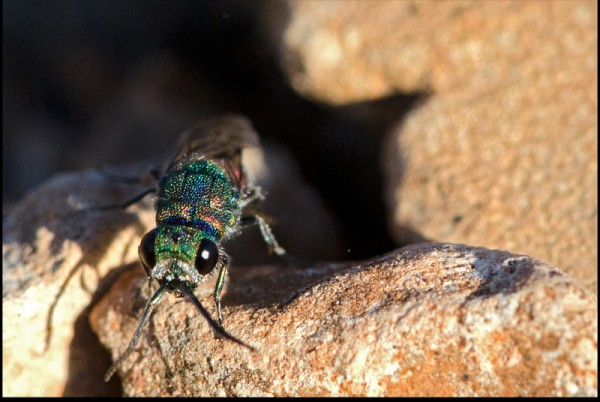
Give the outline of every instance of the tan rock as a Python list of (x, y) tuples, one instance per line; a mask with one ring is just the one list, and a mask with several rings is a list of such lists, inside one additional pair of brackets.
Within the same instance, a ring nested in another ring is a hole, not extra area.
[[(289, 19), (281, 48), (282, 60), (294, 88), (305, 96), (334, 104), (340, 104), (374, 99), (398, 92), (428, 91), (438, 93), (465, 87), (496, 88), (517, 77), (534, 77), (560, 65), (569, 65), (578, 76), (594, 67), (596, 58), (597, 3), (590, 1), (455, 1), (449, 2), (427, 1), (387, 1), (383, 2), (326, 0), (322, 1), (288, 1)], [(565, 71), (563, 79), (570, 79)]]
[(597, 209), (597, 58), (597, 2), (589, 1), (425, 1), (350, 1), (290, 1), (289, 20), (282, 47), (290, 82), (302, 95), (333, 104), (370, 100), (400, 92), (428, 92), (430, 96), (391, 132), (385, 169), (388, 176), (388, 204), (391, 212), (390, 227), (399, 245), (413, 241), (411, 232), (435, 241), (464, 243), (531, 255), (565, 270), (592, 291), (597, 291), (598, 242)]
[[(107, 395), (115, 392), (115, 385), (107, 385), (92, 379), (99, 377), (98, 366), (107, 361), (106, 353), (95, 343), (86, 338), (90, 325), (80, 319), (87, 316), (86, 310), (98, 285), (109, 271), (126, 263), (137, 261), (137, 248), (140, 237), (153, 221), (153, 212), (142, 204), (132, 206), (126, 211), (115, 210), (109, 211), (89, 210), (93, 207), (114, 204), (116, 200), (125, 200), (140, 190), (141, 186), (116, 182), (97, 172), (89, 172), (56, 176), (32, 192), (12, 209), (3, 215), (3, 300), (3, 396)], [(125, 174), (140, 174), (140, 169), (128, 169)], [(46, 351), (46, 339), (50, 342)], [(48, 339), (48, 326), (51, 335)]]
[(391, 133), (386, 163), (389, 180), (388, 200), (392, 216), (391, 228), (399, 243), (410, 242), (404, 229), (411, 228), (427, 238), (505, 249), (534, 256), (562, 268), (592, 291), (597, 292), (598, 242), (597, 209), (597, 92), (595, 84), (590, 86), (589, 75), (575, 75), (565, 84), (562, 73), (540, 76), (525, 83), (512, 83), (485, 94), (458, 92), (432, 97), (423, 107), (411, 112), (404, 122)]
[[(225, 329), (257, 348), (255, 353), (223, 339), (216, 339), (206, 322), (187, 301), (167, 296), (156, 310), (137, 347), (119, 371), (126, 396), (261, 396), (378, 396), (382, 395), (423, 396), (542, 396), (597, 395), (597, 301), (590, 292), (578, 286), (558, 270), (530, 257), (498, 251), (447, 244), (413, 245), (368, 262), (318, 265), (306, 269), (280, 269), (268, 266), (232, 268), (224, 304)], [(146, 280), (141, 272), (125, 274), (95, 308), (90, 319), (102, 342), (112, 349), (114, 358), (125, 349), (135, 329), (145, 302)], [(210, 284), (196, 293), (214, 315)]]

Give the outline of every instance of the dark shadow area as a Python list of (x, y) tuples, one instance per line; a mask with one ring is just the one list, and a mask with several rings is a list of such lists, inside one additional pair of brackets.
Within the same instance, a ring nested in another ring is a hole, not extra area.
[(133, 263), (110, 271), (106, 276), (101, 279), (89, 305), (80, 315), (77, 319), (74, 326), (74, 336), (69, 349), (69, 374), (63, 395), (69, 397), (94, 396), (122, 396), (122, 388), (118, 376), (114, 376), (108, 383), (103, 381), (104, 375), (112, 363), (111, 355), (100, 343), (97, 336), (92, 330), (89, 321), (89, 313), (93, 308), (106, 294), (118, 278), (126, 271), (141, 268), (139, 263)]
[(467, 301), (477, 298), (488, 298), (500, 293), (505, 294), (513, 293), (519, 290), (532, 274), (534, 270), (534, 263), (528, 258), (524, 261), (520, 261), (514, 258), (511, 254), (507, 252), (507, 259), (511, 258), (506, 265), (495, 266), (485, 265), (490, 263), (488, 262), (481, 264), (478, 259), (473, 263), (478, 276), (482, 281), (478, 288), (465, 298)]
[(381, 161), (383, 140), (390, 126), (397, 124), (420, 97), (399, 95), (375, 101), (336, 107), (317, 104), (301, 97), (291, 89), (280, 67), (280, 56), (265, 24), (266, 19), (278, 19), (277, 26), (285, 26), (288, 10), (283, 2), (254, 3), (234, 1), (181, 1), (170, 3), (159, 1), (93, 2), (16, 0), (3, 2), (3, 200), (13, 202), (54, 172), (128, 163), (169, 156), (179, 133), (203, 114), (233, 112), (245, 114), (251, 119), (264, 141), (282, 144), (291, 151), (308, 183), (319, 192), (341, 227), (344, 259), (368, 258), (396, 247), (387, 232)]
[[(398, 123), (403, 117), (403, 111), (408, 111), (417, 98), (399, 95), (376, 101), (359, 103), (335, 108), (328, 108), (309, 103), (299, 98), (298, 112), (286, 122), (276, 132), (287, 132), (286, 143), (290, 148), (298, 161), (303, 175), (319, 192), (333, 211), (345, 235), (345, 259), (362, 259), (386, 252), (396, 247), (387, 231), (387, 207), (384, 201), (384, 179), (382, 175), (382, 162), (383, 146), (390, 127)], [(290, 90), (289, 99), (293, 99), (296, 95)], [(271, 113), (278, 114), (274, 108)], [(257, 118), (257, 125), (262, 124)]]

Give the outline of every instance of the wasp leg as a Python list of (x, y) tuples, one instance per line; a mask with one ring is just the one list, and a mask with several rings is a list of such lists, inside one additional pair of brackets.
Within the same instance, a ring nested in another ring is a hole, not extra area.
[(149, 169), (149, 173), (157, 182), (160, 180), (161, 174), (160, 169), (155, 166)]
[[(153, 187), (147, 189), (140, 193), (136, 195), (132, 198), (122, 203), (109, 205), (98, 207), (93, 209), (103, 210), (120, 209), (125, 209), (131, 205), (137, 203), (147, 195), (157, 191), (157, 187)], [(128, 183), (142, 183), (148, 181), (143, 177), (138, 177), (134, 178), (118, 176), (114, 175), (108, 175), (114, 181), (118, 181)], [(146, 174), (151, 176), (157, 183), (160, 179), (160, 170), (154, 166), (149, 168)]]
[(253, 209), (258, 203), (264, 199), (264, 196), (262, 192), (260, 187), (251, 187), (246, 189), (246, 193), (242, 195), (240, 201), (240, 205), (241, 209), (244, 209), (250, 205)]
[(289, 254), (284, 248), (280, 246), (273, 233), (269, 225), (266, 221), (263, 214), (259, 211), (257, 209), (258, 204), (264, 197), (261, 191), (260, 187), (250, 187), (240, 201), (242, 206), (243, 214), (240, 222), (242, 226), (247, 226), (256, 224), (258, 225), (263, 239), (268, 247), (269, 254), (274, 253), (286, 260), (289, 265), (298, 266), (307, 266), (310, 265)]
[(260, 230), (262, 236), (269, 249), (269, 253), (275, 252), (278, 256), (283, 256), (287, 254), (285, 250), (280, 246), (273, 234), (270, 227), (262, 217), (258, 215), (254, 215), (254, 219), (255, 218)]
[(217, 310), (217, 320), (218, 324), (222, 329), (222, 323), (221, 300), (221, 294), (224, 284), (228, 266), (229, 264), (229, 259), (227, 255), (223, 253), (220, 253), (220, 269), (215, 288), (214, 294), (214, 298)]
[(137, 203), (147, 195), (151, 193), (158, 191), (156, 188), (150, 188), (123, 203), (119, 204), (115, 204), (97, 207), (93, 209), (103, 210), (120, 209), (125, 209), (131, 205)]
[(253, 215), (247, 216), (242, 217), (241, 222), (242, 226), (246, 226), (256, 224), (258, 225), (263, 239), (267, 245), (270, 254), (273, 252), (279, 256), (284, 257), (288, 256), (287, 252), (280, 246), (272, 232), (270, 227), (265, 220), (258, 212)]
[(150, 164), (145, 168), (145, 171), (143, 175), (127, 176), (120, 173), (115, 173), (108, 169), (101, 172), (102, 176), (108, 179), (113, 182), (132, 184), (145, 182), (150, 175), (154, 180), (158, 181), (160, 177), (160, 170), (156, 165)]
[(137, 195), (131, 199), (119, 205), (118, 206), (123, 209), (127, 208), (129, 206), (138, 202), (142, 199), (148, 194), (156, 192), (158, 190), (155, 188), (150, 188)]

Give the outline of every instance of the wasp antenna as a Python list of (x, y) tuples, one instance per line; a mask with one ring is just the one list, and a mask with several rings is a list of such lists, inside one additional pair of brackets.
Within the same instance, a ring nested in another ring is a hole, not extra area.
[(205, 318), (214, 330), (227, 339), (234, 342), (239, 344), (249, 349), (255, 353), (256, 349), (233, 336), (228, 333), (220, 326), (215, 322), (205, 308), (201, 304), (190, 289), (184, 285), (179, 288), (190, 300), (196, 307)]
[(166, 292), (166, 284), (162, 284), (159, 288), (151, 297), (145, 307), (141, 320), (127, 349), (109, 369), (105, 375), (104, 380), (107, 383), (119, 367), (124, 361), (134, 350), (143, 329), (147, 323), (154, 308), (160, 301)]

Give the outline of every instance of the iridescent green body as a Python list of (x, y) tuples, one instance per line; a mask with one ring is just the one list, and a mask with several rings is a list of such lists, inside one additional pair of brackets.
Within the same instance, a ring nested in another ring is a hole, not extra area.
[(159, 183), (158, 197), (155, 204), (156, 214), (157, 233), (154, 245), (157, 265), (167, 259), (176, 258), (193, 266), (200, 241), (204, 238), (217, 242), (238, 228), (241, 211), (239, 204), (240, 191), (234, 184), (221, 166), (211, 160), (201, 159), (185, 163), (180, 163), (162, 177)]
[(209, 160), (198, 160), (183, 165), (168, 173), (160, 180), (158, 198), (156, 202), (156, 220), (157, 226), (180, 225), (197, 228), (207, 237), (214, 241), (218, 241), (226, 232), (237, 224), (240, 216), (239, 199), (239, 192), (229, 178), (222, 167)]

